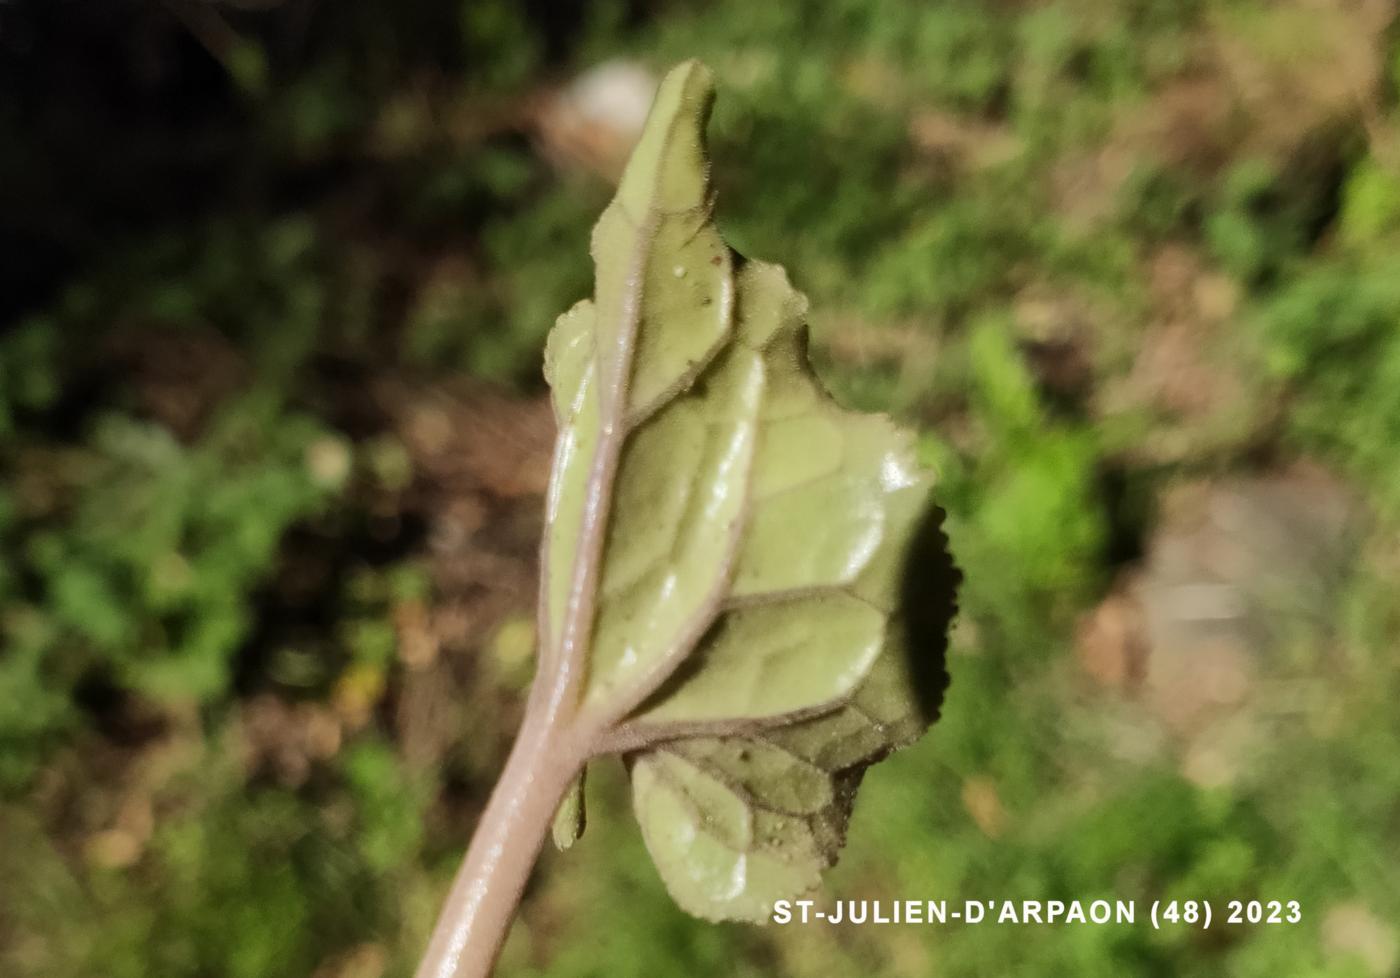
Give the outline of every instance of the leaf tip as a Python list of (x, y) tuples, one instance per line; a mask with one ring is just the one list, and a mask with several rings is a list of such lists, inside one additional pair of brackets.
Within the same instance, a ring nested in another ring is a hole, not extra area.
[(709, 183), (705, 131), (714, 99), (715, 89), (713, 72), (699, 60), (691, 59), (678, 64), (667, 73), (660, 84), (639, 140), (620, 181), (617, 198), (634, 217), (640, 217), (653, 209), (669, 212), (683, 211), (705, 204)]

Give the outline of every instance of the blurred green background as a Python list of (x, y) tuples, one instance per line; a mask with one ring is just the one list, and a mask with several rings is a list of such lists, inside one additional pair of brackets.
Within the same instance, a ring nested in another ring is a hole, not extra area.
[(742, 927), (697, 923), (673, 908), (642, 850), (616, 764), (591, 783), (590, 829), (571, 853), (545, 855), (499, 969), (503, 976), (1395, 976), (1400, 968), (1400, 182), (1400, 44), (1394, 0), (877, 0), (546, 3), (502, 0), (7, 0), (0, 10), (0, 973), (10, 978), (387, 978), (409, 974), (514, 730), (531, 670), (534, 549), (552, 429), (538, 364), (552, 318), (590, 290), (587, 238), (661, 69), (686, 56), (706, 59), (721, 84), (713, 129), (722, 229), (742, 253), (784, 263), (813, 300), (814, 356), (841, 400), (918, 426), (965, 578), (943, 719), (921, 744), (872, 770), (823, 898), (1300, 900), (1302, 923), (1199, 930), (1138, 927)]

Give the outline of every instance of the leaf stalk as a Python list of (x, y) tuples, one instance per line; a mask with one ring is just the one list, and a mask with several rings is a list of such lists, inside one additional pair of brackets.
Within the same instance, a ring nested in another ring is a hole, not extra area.
[(562, 798), (584, 765), (587, 750), (581, 750), (572, 725), (571, 683), (536, 684), (535, 690), (545, 689), (546, 696), (531, 695), (522, 724), (503, 771), (492, 792), (436, 924), (415, 978), (488, 978), (503, 947), (526, 884)]

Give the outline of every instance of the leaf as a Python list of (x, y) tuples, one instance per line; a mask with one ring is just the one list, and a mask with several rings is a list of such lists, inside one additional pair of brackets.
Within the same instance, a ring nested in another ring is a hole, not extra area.
[[(741, 259), (725, 245), (715, 227), (704, 132), (714, 92), (709, 69), (689, 61), (667, 74), (617, 193), (594, 230), (595, 296), (561, 316), (549, 338), (545, 365), (559, 428), (546, 514), (541, 603), (541, 673), (571, 682), (586, 754), (622, 752), (630, 765), (635, 809), (649, 852), (679, 905), (711, 919), (766, 920), (775, 901), (809, 891), (836, 857), (865, 767), (918, 736), (931, 723), (943, 688), (942, 657), (955, 584), (950, 573), (914, 598), (924, 612), (909, 609), (911, 547), (924, 531), (947, 561), (937, 522), (923, 521), (931, 480), (914, 465), (912, 438), (884, 417), (846, 412), (818, 384), (806, 357), (806, 301), (779, 266)], [(555, 823), (555, 840), (565, 848), (582, 832), (582, 781), (567, 793)]]
[(552, 839), (556, 847), (561, 851), (569, 849), (582, 835), (586, 825), (585, 786), (586, 777), (582, 772), (570, 785), (556, 814), (552, 826)]

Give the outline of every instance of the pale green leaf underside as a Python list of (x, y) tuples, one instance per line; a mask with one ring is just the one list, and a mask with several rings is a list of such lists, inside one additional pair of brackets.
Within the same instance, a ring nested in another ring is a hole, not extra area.
[(880, 649), (885, 630), (885, 617), (869, 604), (840, 591), (734, 609), (725, 614), (676, 673), (674, 687), (663, 689), (655, 704), (638, 712), (638, 720), (649, 722), (677, 722), (769, 717), (792, 713), (835, 701), (851, 692), (866, 674)]
[(762, 806), (683, 755), (664, 749), (645, 754), (635, 761), (632, 772), (635, 808), (647, 847), (678, 904), (687, 911), (708, 919), (762, 920), (768, 916), (774, 898), (807, 892), (819, 883), (821, 870), (830, 864), (832, 846), (820, 818), (805, 817)]
[(820, 872), (834, 863), (844, 840), (854, 794), (865, 767), (918, 737), (927, 726), (903, 668), (904, 657), (892, 649), (877, 659), (865, 681), (845, 705), (812, 718), (741, 735), (679, 739), (640, 755), (633, 765), (633, 806), (648, 849), (674, 899), (688, 912), (706, 919), (768, 922), (774, 901), (798, 897), (818, 885)]
[[(847, 412), (825, 395), (805, 358), (805, 301), (778, 266), (736, 259), (714, 228), (703, 131), (711, 100), (710, 73), (692, 61), (667, 75), (616, 196), (594, 231), (595, 296), (561, 316), (550, 338), (545, 364), (560, 428), (547, 511), (541, 647), (545, 669), (572, 635), (587, 647), (582, 710), (628, 732), (635, 809), (651, 854), (675, 899), (689, 911), (711, 919), (765, 920), (774, 901), (812, 889), (838, 851), (862, 768), (918, 735), (928, 723), (915, 698), (896, 615), (901, 564), (930, 483), (913, 465), (911, 441), (885, 418)], [(581, 792), (571, 792), (556, 824), (556, 841), (572, 843), (582, 823)]]

